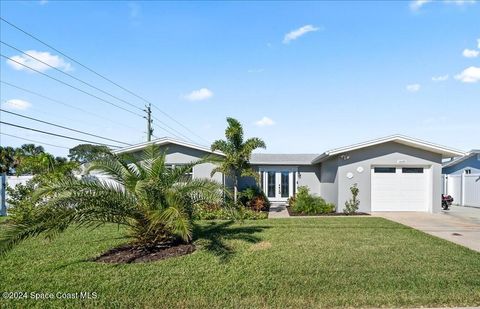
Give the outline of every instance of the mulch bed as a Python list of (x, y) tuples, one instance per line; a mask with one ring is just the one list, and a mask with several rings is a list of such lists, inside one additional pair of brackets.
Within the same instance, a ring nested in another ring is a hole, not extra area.
[(155, 261), (189, 254), (195, 251), (195, 246), (192, 244), (178, 244), (180, 245), (148, 248), (138, 247), (127, 245), (112, 249), (97, 257), (92, 259), (91, 261), (106, 263), (134, 263)]
[(370, 215), (369, 213), (359, 212), (357, 212), (353, 214), (348, 214), (348, 215), (342, 212), (342, 213), (333, 212), (329, 213), (325, 213), (313, 214), (301, 213), (295, 212), (291, 209), (292, 208), (288, 206), (286, 207), (290, 216), (361, 216)]

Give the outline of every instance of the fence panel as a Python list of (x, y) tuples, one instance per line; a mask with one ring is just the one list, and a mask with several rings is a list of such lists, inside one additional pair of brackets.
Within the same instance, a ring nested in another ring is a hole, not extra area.
[(465, 189), (464, 196), (464, 205), (480, 207), (480, 174), (474, 174), (476, 175), (470, 174), (472, 175), (464, 175), (464, 191)]
[(460, 175), (448, 175), (447, 179), (447, 183), (446, 188), (447, 186), (446, 194), (452, 196), (454, 199), (454, 204), (459, 204), (461, 203), (462, 191), (462, 176)]

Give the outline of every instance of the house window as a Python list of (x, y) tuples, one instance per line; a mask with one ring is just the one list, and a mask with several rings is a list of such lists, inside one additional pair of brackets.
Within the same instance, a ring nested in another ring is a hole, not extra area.
[(394, 167), (375, 167), (374, 169), (374, 173), (396, 173), (396, 168)]
[[(184, 179), (187, 180), (192, 180), (193, 176), (193, 168), (190, 168), (184, 175)], [(165, 166), (169, 169), (173, 169), (177, 167), (181, 167), (183, 165), (181, 164), (169, 164)]]
[(424, 171), (424, 169), (422, 168), (402, 168), (402, 173), (423, 173)]
[(471, 169), (465, 169), (465, 174), (471, 174)]

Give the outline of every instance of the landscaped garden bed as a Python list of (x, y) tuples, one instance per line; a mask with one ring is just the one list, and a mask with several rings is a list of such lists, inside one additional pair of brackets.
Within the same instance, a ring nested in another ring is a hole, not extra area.
[(150, 248), (141, 247), (137, 247), (129, 245), (121, 246), (110, 250), (91, 260), (96, 262), (113, 263), (127, 263), (148, 262), (170, 258), (185, 255), (195, 251), (195, 246), (192, 244), (180, 244), (172, 246), (158, 246)]
[(371, 215), (369, 213), (359, 212), (352, 213), (348, 214), (343, 212), (339, 213), (340, 212), (331, 212), (321, 213), (323, 212), (317, 213), (311, 213), (295, 212), (290, 206), (286, 206), (287, 210), (290, 216), (367, 216)]

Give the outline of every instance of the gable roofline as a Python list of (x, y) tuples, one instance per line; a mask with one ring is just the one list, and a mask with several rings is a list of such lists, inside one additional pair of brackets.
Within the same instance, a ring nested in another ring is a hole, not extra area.
[(389, 142), (395, 142), (406, 145), (412, 147), (417, 148), (436, 153), (442, 154), (442, 157), (454, 157), (463, 156), (465, 153), (462, 151), (440, 145), (417, 139), (402, 135), (397, 134), (377, 139), (355, 144), (348, 146), (332, 149), (325, 152), (313, 160), (312, 164), (320, 163), (330, 157), (335, 155), (355, 150)]
[(113, 153), (118, 154), (125, 153), (129, 153), (143, 149), (150, 145), (156, 145), (161, 146), (169, 144), (173, 144), (182, 146), (193, 149), (199, 150), (205, 152), (222, 156), (226, 155), (219, 151), (212, 152), (210, 148), (203, 146), (187, 142), (179, 139), (175, 139), (170, 137), (162, 137), (149, 142), (141, 143), (123, 148), (113, 151)]
[(480, 155), (480, 149), (475, 149), (468, 152), (463, 156), (455, 159), (446, 163), (442, 166), (444, 168), (452, 166), (464, 161), (474, 156), (475, 155)]

